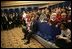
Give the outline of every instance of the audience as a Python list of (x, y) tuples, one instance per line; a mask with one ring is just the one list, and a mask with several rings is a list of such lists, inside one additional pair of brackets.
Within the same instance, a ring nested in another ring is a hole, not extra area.
[[(70, 32), (71, 26), (71, 11), (70, 10), (66, 10), (66, 8), (62, 7), (64, 8), (60, 7), (54, 7), (56, 8), (52, 8), (50, 9), (46, 8), (35, 10), (27, 11), (23, 11), (23, 13), (21, 14), (16, 12), (12, 13), (8, 13), (2, 12), (1, 17), (1, 28), (2, 30), (12, 28), (16, 26), (22, 25), (22, 28), (24, 29), (22, 29), (25, 34), (24, 37), (26, 37), (22, 39), (27, 39), (27, 42), (25, 43), (29, 43), (31, 38), (32, 34), (36, 33), (38, 27), (37, 26), (36, 21), (40, 20), (38, 21), (42, 22), (46, 22), (51, 25), (53, 25), (57, 27), (60, 27), (61, 31), (61, 34), (56, 36), (57, 39), (59, 40), (60, 39), (65, 41), (63, 43), (67, 44), (71, 42), (70, 37), (71, 39), (71, 30)], [(66, 23), (67, 24), (69, 24), (67, 29)], [(61, 23), (61, 27), (60, 25)]]

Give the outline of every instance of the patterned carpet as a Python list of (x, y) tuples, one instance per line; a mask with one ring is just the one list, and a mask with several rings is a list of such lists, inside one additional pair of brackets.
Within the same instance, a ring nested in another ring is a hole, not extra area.
[(13, 28), (13, 29), (6, 31), (8, 30), (4, 31), (1, 31), (1, 48), (44, 48), (39, 42), (32, 38), (31, 39), (30, 44), (25, 45), (23, 40), (20, 40), (24, 37), (24, 33), (22, 32), (22, 28), (20, 27), (16, 27), (18, 28)]

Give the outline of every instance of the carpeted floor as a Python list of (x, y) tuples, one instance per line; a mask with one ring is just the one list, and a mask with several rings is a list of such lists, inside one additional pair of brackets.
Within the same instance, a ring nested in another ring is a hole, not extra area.
[(22, 32), (22, 28), (20, 27), (16, 27), (18, 28), (13, 28), (13, 29), (6, 31), (8, 30), (2, 31), (1, 32), (1, 48), (44, 48), (39, 42), (32, 38), (31, 39), (30, 44), (25, 45), (23, 40), (20, 40), (24, 37), (24, 33)]

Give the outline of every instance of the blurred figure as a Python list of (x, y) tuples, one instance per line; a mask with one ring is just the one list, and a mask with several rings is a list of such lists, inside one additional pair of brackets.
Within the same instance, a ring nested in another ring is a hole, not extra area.
[(30, 28), (31, 29), (27, 32), (29, 32), (26, 37), (27, 42), (26, 40), (25, 44), (29, 44), (30, 42), (30, 38), (31, 40), (32, 35), (37, 33), (38, 26), (37, 23), (37, 18), (34, 14), (31, 19)]
[(3, 30), (7, 30), (6, 29), (8, 30), (8, 17), (7, 13), (2, 13), (2, 22)]
[(55, 22), (57, 14), (56, 13), (52, 13), (50, 17), (50, 20), (54, 22)]
[(46, 13), (45, 15), (45, 11), (46, 10), (42, 9), (42, 12), (39, 18), (40, 22), (47, 22), (46, 18), (47, 19)]
[(61, 28), (60, 26), (61, 30), (61, 34), (56, 36), (57, 40), (56, 41), (57, 45), (63, 48), (67, 48), (71, 46), (70, 43), (71, 45), (71, 31), (68, 27), (67, 29), (67, 24), (65, 23), (61, 23)]
[(67, 17), (67, 21), (68, 27), (71, 31), (71, 11), (69, 11)]
[(67, 14), (64, 12), (61, 14), (62, 20), (63, 23), (67, 23)]

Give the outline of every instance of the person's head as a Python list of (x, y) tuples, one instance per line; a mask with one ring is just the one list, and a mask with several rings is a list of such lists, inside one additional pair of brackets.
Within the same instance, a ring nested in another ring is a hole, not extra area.
[(45, 13), (45, 10), (43, 8), (41, 12), (44, 13)]
[(61, 23), (60, 29), (62, 30), (66, 30), (68, 28), (66, 23)]
[(34, 16), (32, 16), (31, 19), (32, 22), (34, 20)]
[(2, 14), (2, 17), (4, 17), (4, 11)]
[(53, 13), (50, 15), (56, 17), (58, 15), (55, 13)]
[(62, 18), (66, 18), (66, 13), (62, 12), (64, 13), (61, 13)]
[(40, 13), (41, 13), (41, 10), (39, 8), (37, 12)]
[(23, 15), (25, 12), (26, 11), (23, 11)]
[(27, 11), (27, 15), (28, 14), (31, 12)]

